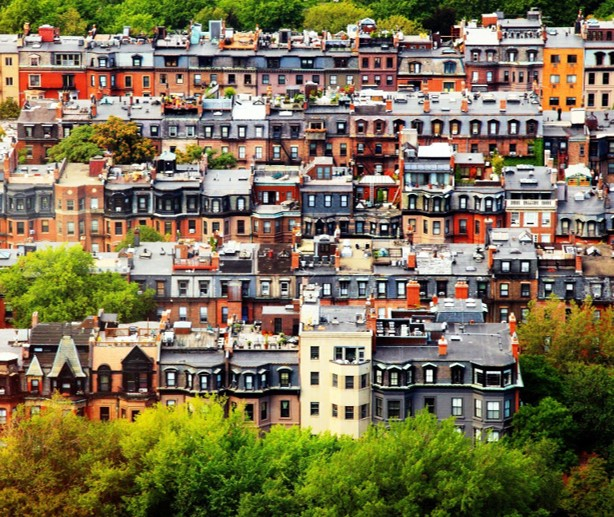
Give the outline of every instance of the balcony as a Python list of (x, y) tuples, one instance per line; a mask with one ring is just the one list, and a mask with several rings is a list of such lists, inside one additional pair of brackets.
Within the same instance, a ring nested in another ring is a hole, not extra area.
[(509, 211), (511, 209), (530, 210), (556, 210), (557, 200), (538, 200), (528, 199), (526, 200), (506, 200), (506, 207)]
[(320, 129), (306, 129), (305, 132), (305, 136), (306, 140), (311, 141), (322, 141), (326, 140), (326, 131), (325, 127)]

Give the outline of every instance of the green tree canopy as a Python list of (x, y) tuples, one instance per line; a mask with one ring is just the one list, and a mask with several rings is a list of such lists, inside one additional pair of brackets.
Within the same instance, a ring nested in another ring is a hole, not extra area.
[(0, 473), (0, 515), (54, 515), (58, 516), (117, 515), (125, 488), (122, 466), (123, 460), (120, 444), (125, 421), (118, 422), (113, 425), (96, 425), (72, 413), (68, 403), (59, 395), (51, 401), (46, 401), (44, 410), (39, 417), (26, 418), (24, 406), (18, 410), (2, 439), (3, 445), (0, 449), (0, 460), (4, 467)]
[(102, 154), (103, 150), (91, 141), (94, 133), (94, 127), (90, 125), (81, 125), (72, 129), (68, 137), (63, 139), (49, 150), (48, 156), (49, 160), (59, 162), (66, 158), (69, 162), (88, 163), (91, 158)]
[(128, 282), (117, 273), (107, 273), (95, 274), (91, 272), (94, 265), (94, 258), (79, 246), (64, 246), (56, 249), (50, 248), (30, 253), (19, 258), (16, 264), (0, 272), (0, 286), (7, 302), (12, 306), (16, 314), (16, 324), (21, 327), (29, 327), (32, 313), (37, 311), (41, 322), (56, 322), (81, 320), (103, 308), (108, 311), (117, 312), (122, 321), (142, 319), (153, 309), (153, 291), (149, 290), (139, 294), (139, 284)]
[(108, 121), (94, 126), (94, 131), (90, 140), (99, 147), (112, 153), (115, 163), (120, 164), (126, 164), (147, 162), (152, 160), (156, 151), (152, 141), (141, 136), (136, 122), (125, 122), (116, 116), (110, 116)]
[(372, 16), (373, 12), (370, 8), (357, 6), (349, 1), (345, 0), (341, 2), (321, 3), (313, 6), (306, 10), (305, 14), (304, 25), (307, 29), (318, 31), (326, 30), (335, 33), (347, 30), (347, 25), (358, 23), (361, 19)]
[[(140, 238), (140, 243), (147, 242), (161, 242), (165, 240), (163, 236), (158, 232), (154, 229), (148, 226), (144, 225), (138, 226)], [(115, 250), (119, 251), (125, 248), (134, 247), (134, 228), (131, 228), (126, 234), (123, 240), (116, 246)]]
[(235, 167), (237, 163), (237, 158), (231, 153), (227, 152), (223, 152), (217, 156), (217, 150), (208, 150), (207, 153), (208, 161), (207, 161), (209, 169), (231, 169)]
[(0, 119), (18, 119), (20, 112), (20, 108), (18, 104), (14, 98), (8, 98), (0, 103)]

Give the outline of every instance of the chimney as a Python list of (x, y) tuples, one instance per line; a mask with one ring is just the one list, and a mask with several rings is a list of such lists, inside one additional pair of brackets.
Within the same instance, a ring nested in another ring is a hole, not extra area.
[(96, 103), (92, 103), (90, 109), (90, 115), (92, 119), (97, 117), (97, 105)]
[(575, 273), (578, 274), (582, 274), (583, 270), (582, 265), (582, 256), (580, 253), (576, 252), (575, 259)]
[(97, 177), (104, 172), (104, 170), (106, 163), (106, 159), (98, 156), (90, 159), (89, 164), (89, 177)]
[(217, 252), (213, 252), (211, 258), (211, 266), (212, 270), (216, 271), (219, 270), (219, 256)]
[(512, 337), (511, 342), (512, 354), (515, 360), (518, 361), (519, 357), (520, 349), (519, 341), (516, 333), (514, 333)]
[(490, 245), (490, 235), (492, 230), (493, 224), (493, 220), (489, 217), (484, 221), (485, 229), (485, 245), (488, 246)]
[(349, 106), (349, 111), (350, 113), (354, 113), (355, 111), (355, 105), (354, 103), (350, 103)]
[(437, 306), (439, 301), (439, 299), (437, 295), (435, 293), (432, 298), (432, 302), (433, 306)]
[(507, 108), (507, 103), (506, 99), (501, 99), (500, 102), (500, 106), (499, 111), (501, 112), (505, 112)]
[(416, 253), (412, 252), (408, 254), (407, 259), (407, 268), (412, 270), (416, 268), (417, 266), (417, 262)]
[(466, 281), (458, 281), (455, 286), (455, 298), (460, 299), (468, 299), (469, 297), (469, 287)]
[(494, 255), (496, 251), (496, 246), (488, 246), (487, 251), (487, 264), (489, 269), (493, 269), (492, 268), (494, 264)]
[(441, 336), (438, 342), (438, 356), (443, 357), (447, 356), (447, 349), (448, 343), (445, 337), (446, 336)]
[(271, 112), (271, 105), (268, 99), (265, 104), (265, 113), (267, 117), (270, 116)]
[(426, 99), (424, 100), (423, 109), (424, 113), (429, 113), (430, 111), (430, 99)]
[(133, 233), (134, 237), (134, 247), (136, 248), (140, 246), (140, 229), (138, 226), (134, 229)]
[(38, 311), (34, 311), (31, 316), (31, 328), (33, 328), (37, 326), (39, 322), (39, 316)]
[(60, 120), (63, 118), (63, 104), (62, 100), (59, 100), (56, 106), (56, 118)]
[(461, 101), (461, 112), (463, 113), (467, 113), (469, 110), (469, 106), (468, 99), (464, 98)]
[(418, 307), (421, 305), (420, 294), (420, 285), (416, 280), (412, 280), (407, 283), (406, 288), (407, 308)]
[(337, 247), (335, 251), (335, 268), (337, 272), (340, 270), (340, 264), (341, 266), (340, 260), (341, 258), (340, 253), (340, 249)]
[(517, 324), (517, 320), (513, 312), (510, 314), (508, 318), (509, 330), (511, 336), (514, 336), (516, 333)]
[(388, 113), (392, 112), (393, 103), (391, 99), (387, 99), (385, 105), (385, 111)]
[(299, 269), (300, 263), (300, 253), (297, 251), (292, 250), (291, 255), (291, 269), (294, 271)]

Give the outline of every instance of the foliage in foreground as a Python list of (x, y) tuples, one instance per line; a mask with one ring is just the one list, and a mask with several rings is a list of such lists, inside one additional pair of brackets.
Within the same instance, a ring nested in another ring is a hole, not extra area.
[[(308, 430), (276, 427), (262, 437), (238, 408), (226, 415), (224, 401), (200, 398), (172, 409), (162, 406), (143, 412), (133, 424), (122, 420), (95, 423), (65, 412), (66, 402), (57, 396), (41, 414), (27, 421), (19, 414), (6, 433), (0, 455), (0, 515), (242, 515), (246, 516), (319, 515), (544, 515), (555, 510), (561, 490), (560, 473), (545, 466), (540, 454), (514, 448), (505, 443), (474, 444), (457, 432), (451, 420), (440, 424), (428, 413), (385, 427), (374, 427), (359, 441), (325, 435), (312, 436)], [(591, 482), (598, 485), (604, 478), (599, 471)]]
[(93, 257), (79, 246), (50, 248), (33, 252), (19, 258), (14, 265), (0, 271), (0, 287), (7, 303), (12, 307), (15, 314), (15, 322), (18, 327), (29, 328), (32, 313), (38, 311), (40, 322), (54, 322), (79, 321), (103, 308), (108, 312), (117, 313), (121, 321), (134, 321), (145, 318), (153, 308), (153, 290), (148, 290), (140, 294), (138, 284), (128, 282), (118, 273), (106, 272), (92, 273), (95, 263)]

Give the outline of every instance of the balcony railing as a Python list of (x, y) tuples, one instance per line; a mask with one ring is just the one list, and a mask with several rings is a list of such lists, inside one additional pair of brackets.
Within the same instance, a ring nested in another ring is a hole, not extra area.
[(536, 200), (529, 199), (525, 200), (506, 200), (506, 207), (509, 209), (534, 209), (538, 210), (543, 209), (556, 209), (557, 200)]

